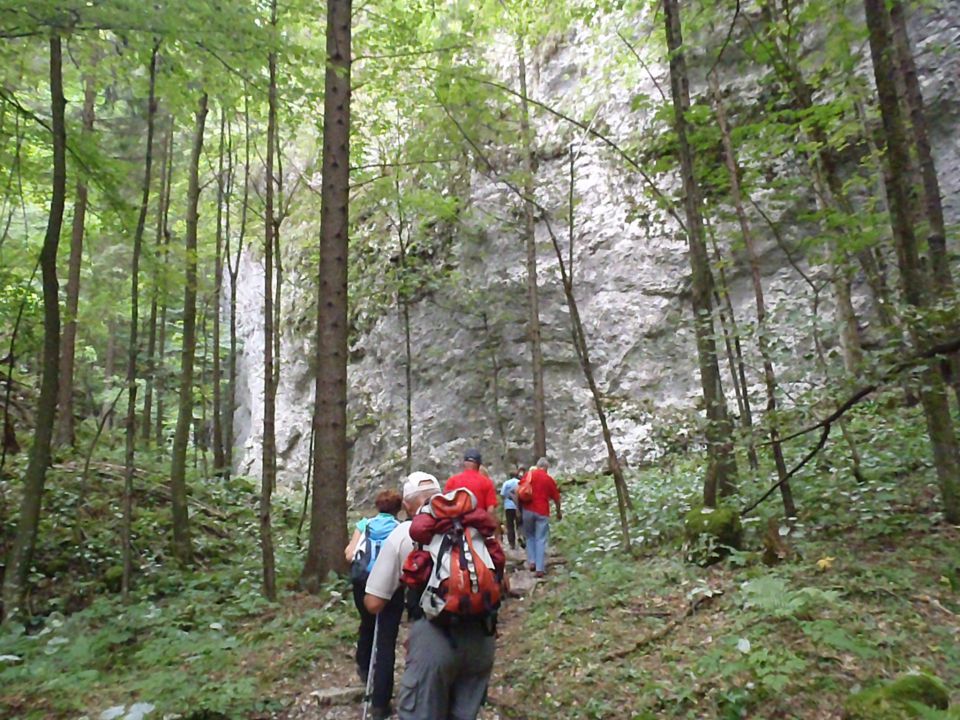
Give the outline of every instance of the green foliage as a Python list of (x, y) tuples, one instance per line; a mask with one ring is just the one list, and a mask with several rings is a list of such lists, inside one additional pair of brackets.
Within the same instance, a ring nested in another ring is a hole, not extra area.
[(862, 691), (851, 696), (845, 704), (845, 717), (849, 720), (899, 720), (921, 717), (932, 717), (921, 709), (947, 710), (950, 703), (948, 690), (939, 678), (925, 673), (911, 673), (872, 689)]
[(693, 560), (707, 564), (718, 561), (727, 555), (731, 549), (740, 549), (743, 541), (743, 530), (738, 509), (727, 505), (721, 505), (715, 508), (709, 508), (697, 504), (686, 513), (684, 520), (684, 533), (689, 555)]

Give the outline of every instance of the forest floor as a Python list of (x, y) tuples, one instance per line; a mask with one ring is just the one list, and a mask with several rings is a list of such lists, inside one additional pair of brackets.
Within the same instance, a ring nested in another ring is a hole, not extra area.
[[(632, 552), (621, 551), (613, 484), (607, 476), (561, 478), (565, 519), (553, 523), (551, 543), (563, 560), (527, 598), (504, 603), (490, 700), (481, 720), (678, 719), (840, 719), (850, 694), (915, 670), (937, 674), (960, 705), (960, 529), (944, 522), (920, 424), (873, 415), (852, 421), (851, 430), (870, 440), (861, 447), (866, 483), (853, 481), (839, 447), (832, 445), (793, 487), (801, 515), (793, 525), (778, 524), (779, 507), (771, 501), (745, 520), (744, 549), (707, 568), (688, 561), (682, 537), (683, 516), (697, 495), (702, 471), (698, 455), (678, 454), (628, 477), (635, 508), (631, 518)], [(359, 694), (349, 705), (320, 707), (313, 691), (357, 686), (352, 656), (358, 619), (345, 583), (336, 579), (312, 597), (295, 589), (305, 538), (297, 538), (300, 502), (296, 497), (277, 498), (274, 521), (280, 600), (273, 604), (261, 597), (256, 483), (202, 478), (202, 463), (191, 480), (196, 564), (181, 570), (168, 558), (169, 504), (163, 459), (138, 474), (134, 532), (140, 568), (134, 593), (126, 603), (118, 596), (118, 516), (121, 481), (115, 460), (95, 462), (87, 479), (69, 459), (52, 469), (33, 576), (32, 621), (0, 629), (0, 718), (81, 718), (343, 720), (360, 717)], [(769, 568), (761, 562), (762, 538), (770, 522), (791, 552), (784, 562)], [(767, 468), (740, 481), (741, 504), (759, 495), (771, 482)], [(0, 516), (5, 542), (13, 535), (12, 512)], [(960, 717), (954, 710), (917, 717)], [(3, 498), (6, 508), (15, 507), (15, 494)]]

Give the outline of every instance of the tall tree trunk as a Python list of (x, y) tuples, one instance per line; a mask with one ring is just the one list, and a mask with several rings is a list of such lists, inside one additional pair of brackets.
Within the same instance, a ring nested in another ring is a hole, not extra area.
[(529, 105), (527, 97), (526, 67), (523, 36), (519, 36), (516, 41), (521, 109), (520, 122), (522, 149), (524, 165), (523, 191), (526, 197), (524, 201), (524, 239), (526, 251), (527, 292), (528, 304), (528, 341), (530, 349), (533, 378), (533, 408), (534, 456), (538, 458), (546, 456), (545, 399), (539, 306), (539, 295), (537, 275), (537, 259), (533, 200), (535, 189), (534, 177), (535, 171), (533, 137), (529, 119)]
[[(264, 228), (264, 366), (263, 371), (264, 393), (264, 405), (262, 441), (262, 472), (259, 511), (259, 521), (264, 595), (271, 601), (276, 600), (275, 564), (271, 524), (271, 494), (276, 482), (277, 461), (276, 452), (275, 422), (277, 385), (274, 370), (274, 294), (273, 284), (274, 274), (274, 233), (276, 229), (274, 213), (274, 155), (277, 124), (276, 51), (270, 51), (268, 58), (269, 73), (267, 145), (265, 175), (266, 179)], [(277, 4), (274, 0), (271, 4), (271, 24), (275, 32), (277, 21)]]
[[(928, 305), (926, 282), (921, 269), (914, 228), (911, 223), (909, 179), (909, 148), (894, 79), (893, 47), (889, 17), (884, 0), (865, 0), (864, 4), (875, 78), (886, 141), (886, 159), (888, 170), (885, 177), (893, 232), (904, 297), (909, 305), (920, 310)], [(929, 363), (922, 373), (921, 400), (932, 447), (935, 466), (941, 489), (945, 518), (949, 523), (960, 524), (960, 455), (942, 377)], [(911, 320), (910, 330), (913, 343), (921, 350), (930, 342), (932, 334), (916, 320)]]
[[(81, 176), (77, 182), (71, 233), (70, 253), (66, 295), (65, 317), (66, 321), (63, 331), (59, 372), (58, 415), (55, 441), (57, 445), (73, 445), (75, 441), (73, 397), (73, 383), (82, 255), (86, 210), (88, 202), (88, 190), (85, 178)], [(84, 134), (92, 135), (95, 118), (96, 80), (88, 74), (84, 81), (84, 98), (82, 116)]]
[(715, 105), (715, 112), (721, 134), (724, 155), (730, 183), (731, 194), (746, 250), (755, 299), (757, 320), (757, 341), (762, 360), (767, 401), (766, 406), (766, 421), (769, 427), (771, 447), (774, 457), (785, 515), (788, 519), (796, 517), (797, 511), (788, 479), (788, 472), (783, 453), (776, 415), (777, 409), (777, 382), (768, 342), (765, 302), (761, 278), (759, 256), (757, 252), (750, 224), (743, 203), (737, 161), (716, 76), (711, 75)]
[(182, 564), (189, 564), (192, 560), (192, 549), (188, 513), (186, 485), (186, 457), (193, 412), (193, 376), (196, 340), (197, 260), (198, 205), (200, 196), (199, 173), (199, 164), (203, 146), (205, 121), (208, 109), (208, 97), (205, 91), (200, 98), (196, 115), (196, 125), (189, 170), (185, 241), (185, 282), (178, 414), (173, 443), (170, 481), (173, 525), (173, 555)]
[(51, 447), (57, 403), (60, 350), (60, 316), (57, 271), (57, 253), (64, 212), (66, 189), (66, 158), (65, 101), (63, 89), (61, 39), (55, 32), (49, 39), (49, 63), (51, 110), (51, 130), (53, 146), (53, 166), (50, 211), (40, 258), (43, 293), (44, 323), (43, 362), (40, 393), (37, 403), (34, 435), (27, 468), (24, 475), (20, 513), (16, 533), (5, 570), (3, 586), (4, 613), (6, 618), (18, 617), (23, 613), (28, 577), (33, 559), (47, 469), (50, 463)]
[(153, 46), (150, 60), (146, 142), (141, 203), (133, 241), (131, 268), (131, 293), (130, 320), (126, 374), (127, 402), (125, 433), (125, 455), (123, 509), (121, 536), (123, 567), (121, 582), (121, 590), (124, 598), (128, 598), (133, 569), (131, 539), (133, 503), (133, 488), (136, 436), (136, 406), (139, 315), (139, 267), (149, 202), (153, 155), (154, 122), (156, 113), (155, 87), (157, 60), (160, 43), (158, 39)]
[[(939, 181), (933, 156), (924, 103), (908, 31), (905, 8), (902, 0), (893, 0), (888, 4), (892, 25), (892, 32), (898, 61), (904, 81), (906, 105), (909, 111), (912, 134), (912, 144), (916, 153), (922, 184), (924, 204), (923, 208), (928, 230), (927, 243), (931, 270), (938, 297), (942, 303), (952, 304), (956, 300), (954, 284), (947, 251), (945, 225)], [(951, 378), (952, 386), (957, 398), (960, 403), (960, 353), (954, 353), (947, 361), (945, 375)]]
[(701, 212), (701, 195), (695, 176), (692, 152), (688, 142), (686, 113), (690, 106), (689, 85), (684, 55), (678, 0), (663, 0), (667, 42), (670, 55), (670, 73), (674, 112), (674, 122), (677, 135), (684, 191), (684, 201), (692, 276), (692, 298), (700, 374), (707, 419), (706, 433), (708, 457), (707, 475), (704, 484), (704, 504), (708, 507), (715, 507), (718, 494), (722, 496), (732, 494), (735, 490), (737, 470), (732, 440), (732, 429), (726, 406), (717, 359), (711, 301), (711, 278)]
[(153, 422), (152, 424), (153, 398), (156, 370), (157, 337), (160, 284), (160, 263), (162, 257), (164, 268), (166, 264), (165, 237), (165, 224), (170, 195), (171, 165), (172, 161), (173, 119), (171, 115), (168, 131), (162, 145), (162, 151), (160, 171), (160, 183), (157, 213), (155, 240), (153, 283), (148, 328), (147, 367), (141, 426), (143, 440), (149, 445), (152, 438)]
[(216, 245), (215, 254), (215, 282), (213, 304), (212, 374), (213, 398), (212, 439), (214, 463), (214, 473), (220, 475), (223, 471), (225, 460), (222, 430), (221, 397), (221, 365), (220, 346), (221, 338), (220, 315), (223, 278), (223, 208), (225, 189), (224, 166), (226, 123), (226, 110), (221, 106), (220, 138), (219, 149), (217, 193)]
[(327, 0), (327, 60), (325, 76), (320, 248), (317, 331), (317, 380), (313, 422), (316, 434), (314, 457), (314, 489), (311, 502), (311, 521), (309, 547), (300, 582), (311, 592), (318, 591), (328, 572), (345, 570), (345, 561), (342, 550), (346, 543), (346, 376), (347, 354), (347, 284), (349, 185), (349, 145), (351, 82), (351, 0)]

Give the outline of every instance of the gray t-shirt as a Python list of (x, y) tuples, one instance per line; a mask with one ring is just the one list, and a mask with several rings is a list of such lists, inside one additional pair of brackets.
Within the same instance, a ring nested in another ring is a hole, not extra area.
[(394, 529), (384, 542), (369, 575), (365, 589), (366, 593), (388, 601), (400, 586), (400, 578), (403, 565), (407, 557), (414, 548), (414, 543), (409, 534), (411, 523), (409, 520), (401, 523)]

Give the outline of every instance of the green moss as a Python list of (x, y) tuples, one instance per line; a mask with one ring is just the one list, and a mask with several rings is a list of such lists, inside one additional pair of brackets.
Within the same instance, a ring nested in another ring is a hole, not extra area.
[(711, 509), (696, 505), (686, 514), (684, 522), (684, 532), (690, 557), (695, 560), (707, 564), (717, 561), (726, 555), (729, 548), (740, 549), (742, 545), (743, 531), (738, 511), (734, 507), (720, 506)]
[(921, 705), (946, 711), (949, 705), (949, 694), (946, 688), (938, 678), (924, 673), (915, 673), (906, 675), (884, 685), (857, 693), (849, 698), (845, 707), (845, 719), (850, 720), (900, 720), (921, 717), (914, 705)]
[(123, 566), (111, 566), (104, 572), (104, 582), (108, 589), (113, 592), (119, 592), (121, 588), (123, 573)]

